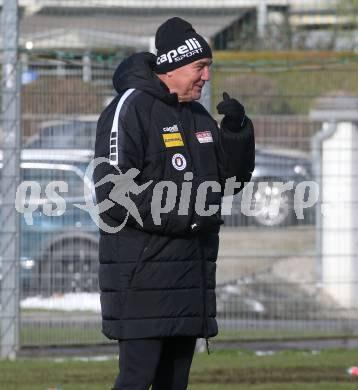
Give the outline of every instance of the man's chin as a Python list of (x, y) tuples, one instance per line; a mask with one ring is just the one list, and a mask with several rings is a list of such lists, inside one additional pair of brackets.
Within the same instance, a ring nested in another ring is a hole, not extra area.
[(182, 102), (188, 102), (196, 100), (199, 100), (201, 97), (201, 90), (199, 91), (192, 91), (190, 95), (184, 96), (179, 97), (179, 101)]
[(199, 100), (201, 97), (201, 92), (202, 91), (193, 93), (192, 97), (194, 101), (195, 100)]

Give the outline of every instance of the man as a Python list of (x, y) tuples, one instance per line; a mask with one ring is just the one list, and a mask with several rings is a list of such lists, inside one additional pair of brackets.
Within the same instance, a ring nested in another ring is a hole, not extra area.
[[(105, 335), (120, 342), (120, 373), (113, 389), (128, 390), (146, 390), (152, 385), (152, 390), (183, 390), (187, 388), (189, 372), (197, 338), (209, 338), (217, 335), (215, 285), (215, 275), (219, 228), (221, 223), (220, 208), (225, 180), (232, 177), (238, 182), (249, 182), (254, 166), (254, 138), (252, 122), (245, 116), (244, 106), (224, 93), (224, 101), (218, 105), (219, 113), (224, 114), (220, 129), (205, 108), (194, 100), (200, 99), (203, 86), (210, 78), (211, 50), (207, 43), (185, 20), (175, 17), (161, 25), (156, 34), (157, 56), (149, 53), (136, 54), (121, 62), (114, 75), (113, 82), (118, 95), (102, 113), (98, 123), (95, 156), (109, 159), (107, 164), (100, 164), (93, 174), (96, 182), (111, 174), (122, 175), (132, 169), (137, 187), (145, 190), (127, 194), (133, 202), (141, 219), (133, 218), (133, 213), (117, 202), (100, 215), (105, 226), (118, 226), (126, 219), (126, 226), (116, 234), (109, 234), (102, 226), (100, 238), (100, 259), (99, 280), (101, 292), (102, 330)], [(105, 183), (96, 187), (97, 202), (102, 202), (110, 196), (114, 200), (113, 182)], [(204, 202), (199, 194), (205, 193)]]

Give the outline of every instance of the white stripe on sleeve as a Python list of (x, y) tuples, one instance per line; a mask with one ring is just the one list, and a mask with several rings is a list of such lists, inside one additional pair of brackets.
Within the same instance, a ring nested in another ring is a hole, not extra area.
[(117, 105), (113, 121), (110, 137), (110, 143), (109, 147), (110, 152), (109, 155), (110, 165), (118, 165), (118, 124), (120, 111), (125, 101), (130, 94), (136, 90), (132, 88), (127, 90), (126, 91), (122, 96), (119, 101)]

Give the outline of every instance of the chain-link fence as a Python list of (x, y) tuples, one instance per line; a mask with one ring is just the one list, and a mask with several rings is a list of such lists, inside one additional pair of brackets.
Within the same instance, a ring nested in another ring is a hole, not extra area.
[[(88, 213), (73, 205), (83, 203), (84, 173), (93, 156), (97, 117), (114, 95), (111, 77), (119, 62), (130, 54), (139, 51), (154, 51), (154, 37), (157, 27), (169, 17), (177, 15), (189, 20), (210, 42), (214, 50), (210, 97), (204, 102), (216, 119), (221, 120), (215, 109), (224, 91), (239, 99), (254, 122), (257, 147), (250, 208), (261, 211), (253, 215), (242, 215), (242, 194), (234, 199), (231, 215), (224, 215), (217, 271), (217, 311), (222, 339), (357, 335), (358, 319), (354, 296), (357, 287), (358, 261), (354, 249), (357, 225), (347, 217), (356, 213), (354, 191), (357, 186), (354, 167), (356, 121), (349, 112), (355, 111), (355, 97), (358, 93), (356, 43), (356, 1), (197, 1), (194, 9), (191, 2), (143, 1), (19, 1), (19, 48), (4, 45), (8, 37), (4, 28), (0, 41), (2, 85), (0, 134), (2, 154), (1, 214), (12, 212), (13, 224), (2, 223), (1, 244), (13, 251), (0, 253), (1, 278), (1, 331), (3, 344), (13, 344), (18, 333), (21, 346), (101, 343), (106, 341), (100, 331), (100, 312), (97, 282), (98, 259), (98, 229)], [(304, 181), (320, 183), (321, 195), (316, 203), (303, 211), (303, 219), (297, 219), (293, 190), (280, 193), (279, 183), (293, 182), (293, 188)], [(49, 184), (55, 181), (68, 183), (65, 213), (49, 212), (57, 201), (48, 198)], [(19, 215), (14, 209), (14, 201), (5, 201), (12, 182), (14, 198), (17, 184), (36, 180), (38, 186), (23, 189), (23, 212)], [(325, 201), (337, 205), (338, 215), (322, 216), (322, 205)], [(14, 155), (21, 161), (19, 173), (4, 163)], [(17, 123), (21, 129), (21, 149), (12, 139)], [(341, 204), (333, 189), (349, 194)], [(12, 74), (18, 76), (18, 82), (7, 89)], [(340, 122), (351, 122), (351, 128), (340, 128)], [(11, 54), (15, 52), (16, 56), (10, 74)], [(2, 1), (2, 14), (10, 9)], [(16, 23), (10, 24), (12, 31), (16, 31)], [(329, 109), (321, 101), (331, 102)], [(10, 329), (14, 338), (8, 339)]]

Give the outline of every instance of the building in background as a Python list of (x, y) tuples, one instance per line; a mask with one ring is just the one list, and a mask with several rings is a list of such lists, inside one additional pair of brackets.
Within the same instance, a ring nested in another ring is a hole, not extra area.
[(352, 8), (357, 7), (355, 0), (214, 0), (177, 1), (159, 0), (148, 1), (140, 0), (103, 0), (99, 1), (87, 0), (18, 0), (21, 12), (20, 23), (20, 45), (29, 50), (74, 50), (83, 51), (85, 62), (88, 48), (123, 52), (143, 50), (154, 51), (154, 36), (157, 26), (173, 14), (181, 16), (187, 19), (206, 36), (216, 50), (293, 49), (325, 49), (350, 50), (356, 48), (357, 34), (348, 33), (357, 27), (357, 14), (352, 13)]

